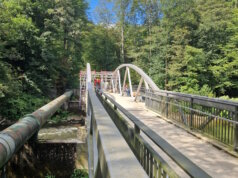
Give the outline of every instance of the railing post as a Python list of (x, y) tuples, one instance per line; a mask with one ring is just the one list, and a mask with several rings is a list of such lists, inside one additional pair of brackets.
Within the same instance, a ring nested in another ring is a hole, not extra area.
[(137, 156), (138, 157), (139, 157), (140, 151), (140, 146), (137, 141), (137, 135), (141, 134), (140, 133), (140, 129), (135, 123), (134, 125), (134, 143), (135, 149)]
[[(236, 123), (235, 122), (234, 131), (234, 150), (237, 151), (238, 151), (238, 124)], [(236, 121), (238, 121), (238, 108), (237, 105), (234, 113), (235, 118), (233, 119)]]
[(193, 109), (193, 98), (191, 98), (190, 105), (191, 110), (190, 111), (190, 129), (194, 128), (193, 127), (193, 115), (194, 113), (192, 109)]
[(166, 118), (168, 118), (168, 108), (169, 98), (168, 93), (166, 93)]
[(134, 129), (136, 134), (140, 134), (140, 128), (136, 125), (134, 125)]

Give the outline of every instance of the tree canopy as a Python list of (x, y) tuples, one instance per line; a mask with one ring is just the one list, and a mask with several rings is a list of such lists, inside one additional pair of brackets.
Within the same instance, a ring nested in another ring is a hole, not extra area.
[(40, 106), (50, 98), (63, 93), (66, 89), (78, 87), (78, 76), (79, 70), (85, 68), (85, 63), (90, 62), (93, 70), (113, 70), (121, 63), (134, 63), (147, 72), (161, 89), (169, 90), (216, 97), (224, 96), (237, 97), (238, 93), (238, 0), (232, 0), (109, 0), (100, 0), (95, 12), (97, 16), (97, 24), (90, 21), (88, 15), (88, 5), (86, 0), (0, 0), (0, 116), (12, 119), (17, 119), (27, 113)]

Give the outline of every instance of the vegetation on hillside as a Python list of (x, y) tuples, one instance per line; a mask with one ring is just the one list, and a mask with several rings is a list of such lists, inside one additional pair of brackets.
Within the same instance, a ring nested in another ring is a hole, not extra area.
[(121, 63), (133, 63), (144, 69), (152, 78), (160, 88), (170, 90), (216, 97), (227, 96), (231, 98), (236, 98), (238, 94), (238, 0), (232, 0), (109, 0), (100, 0), (95, 13), (97, 17), (97, 23), (91, 22), (87, 14), (88, 5), (86, 0), (0, 0), (0, 116), (11, 119), (17, 119), (47, 102), (49, 98), (63, 93), (65, 89), (78, 87), (78, 70), (85, 68), (85, 63), (90, 62), (93, 70), (113, 70)]

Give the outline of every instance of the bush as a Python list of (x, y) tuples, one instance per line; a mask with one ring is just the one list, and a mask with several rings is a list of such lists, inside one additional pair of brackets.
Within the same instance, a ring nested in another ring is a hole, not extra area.
[(44, 177), (47, 178), (54, 178), (56, 177), (52, 174), (48, 174)]
[(230, 97), (226, 95), (227, 96), (221, 96), (220, 99), (229, 100), (233, 101), (238, 102), (238, 98), (230, 98)]
[(87, 171), (82, 169), (75, 169), (72, 175), (71, 174), (71, 178), (88, 178), (89, 177)]
[(49, 119), (54, 123), (57, 123), (61, 121), (66, 120), (70, 114), (70, 112), (60, 109)]
[(0, 109), (0, 116), (2, 116), (4, 118), (11, 120), (17, 120), (27, 114), (29, 114), (44, 105), (50, 101), (46, 98), (41, 96), (36, 96), (24, 93), (19, 94), (21, 95), (15, 96), (11, 96), (5, 97), (8, 99), (2, 98), (0, 98), (0, 104), (1, 102)]
[(215, 97), (214, 93), (213, 93), (211, 88), (207, 85), (203, 85), (201, 88), (197, 85), (196, 85), (192, 87), (184, 86), (181, 87), (180, 92), (191, 94), (193, 94), (203, 96), (211, 97)]

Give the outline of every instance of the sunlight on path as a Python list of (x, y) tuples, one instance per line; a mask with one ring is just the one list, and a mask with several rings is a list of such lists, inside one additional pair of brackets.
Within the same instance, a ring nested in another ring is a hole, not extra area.
[[(152, 111), (148, 110), (143, 103), (136, 103), (132, 98), (128, 97), (122, 97), (117, 94), (110, 94), (117, 102), (138, 118), (155, 131), (159, 135), (172, 145), (192, 161), (204, 170), (213, 177), (238, 177), (238, 159), (228, 154), (221, 150), (219, 150), (210, 144), (190, 134), (184, 130), (173, 125), (164, 120), (159, 118), (157, 114)], [(174, 168), (174, 165), (173, 161), (163, 154), (161, 154), (161, 150), (156, 147), (158, 146), (154, 145), (153, 146), (161, 155), (166, 161), (168, 161), (171, 167)], [(176, 167), (176, 171), (180, 176), (185, 177), (184, 173), (181, 169)]]

